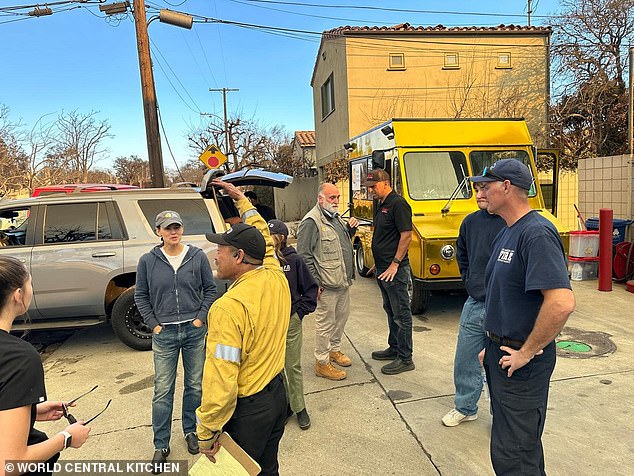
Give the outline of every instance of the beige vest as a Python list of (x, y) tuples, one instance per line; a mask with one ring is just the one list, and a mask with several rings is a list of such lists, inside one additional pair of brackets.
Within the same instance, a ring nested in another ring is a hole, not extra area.
[[(323, 214), (319, 206), (316, 206), (305, 215), (304, 219), (310, 219), (314, 221), (318, 229), (320, 238), (316, 249), (314, 255), (315, 264), (320, 275), (320, 284), (327, 288), (340, 288), (347, 287), (351, 284), (346, 277), (346, 271), (342, 249), (339, 237), (335, 229)], [(338, 216), (336, 220), (342, 220)]]

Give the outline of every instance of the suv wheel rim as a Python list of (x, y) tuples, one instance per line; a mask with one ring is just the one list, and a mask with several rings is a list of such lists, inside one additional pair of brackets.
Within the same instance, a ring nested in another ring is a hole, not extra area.
[(151, 338), (151, 331), (149, 327), (144, 322), (137, 308), (136, 303), (127, 310), (125, 317), (125, 323), (127, 328), (131, 334), (138, 338), (147, 339)]

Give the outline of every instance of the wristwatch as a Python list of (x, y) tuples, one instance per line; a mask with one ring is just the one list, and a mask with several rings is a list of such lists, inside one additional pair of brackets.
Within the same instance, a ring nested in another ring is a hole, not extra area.
[(395, 256), (392, 261), (395, 263), (400, 265), (402, 261), (398, 259)]
[(63, 449), (68, 449), (66, 448), (70, 447), (72, 440), (72, 436), (69, 432), (64, 430), (64, 431), (59, 432), (64, 436), (64, 444)]

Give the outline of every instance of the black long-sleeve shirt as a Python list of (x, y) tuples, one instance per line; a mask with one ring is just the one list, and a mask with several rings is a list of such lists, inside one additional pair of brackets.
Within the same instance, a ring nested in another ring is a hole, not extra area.
[(505, 221), (497, 215), (491, 214), (484, 210), (479, 210), (465, 217), (461, 225), (457, 243), (457, 260), (462, 279), (469, 296), (478, 301), (485, 301), (485, 269), (491, 254), (493, 241), (498, 234), (506, 225)]

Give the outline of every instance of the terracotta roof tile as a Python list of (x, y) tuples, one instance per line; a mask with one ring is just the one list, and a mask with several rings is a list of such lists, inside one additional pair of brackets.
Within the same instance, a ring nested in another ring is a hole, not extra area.
[(295, 131), (295, 138), (298, 142), (301, 147), (308, 147), (315, 146), (315, 131)]
[(323, 36), (331, 38), (344, 35), (347, 33), (370, 32), (384, 32), (388, 33), (393, 32), (423, 32), (428, 33), (445, 32), (450, 33), (473, 32), (522, 32), (526, 33), (531, 32), (552, 32), (552, 28), (549, 26), (544, 27), (538, 26), (506, 25), (502, 24), (493, 27), (483, 26), (470, 26), (446, 27), (442, 25), (430, 26), (413, 26), (409, 23), (402, 23), (391, 27), (383, 26), (342, 26), (323, 32)]

